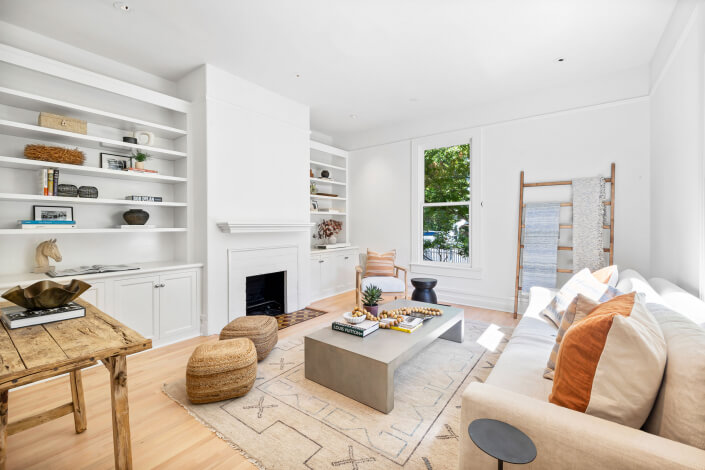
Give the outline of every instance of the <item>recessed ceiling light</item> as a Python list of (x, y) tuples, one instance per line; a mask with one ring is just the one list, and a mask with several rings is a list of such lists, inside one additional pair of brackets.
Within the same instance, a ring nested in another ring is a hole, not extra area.
[(357, 119), (358, 115), (357, 117), (357, 114), (351, 114), (348, 116), (352, 119)]
[(565, 60), (565, 58), (559, 58), (558, 57), (557, 62), (564, 62)]
[(116, 9), (119, 9), (123, 11), (123, 12), (127, 12), (131, 11), (131, 8), (127, 3), (123, 2), (114, 2), (113, 5)]
[(296, 74), (296, 76), (295, 74), (296, 78), (300, 78), (300, 74)]

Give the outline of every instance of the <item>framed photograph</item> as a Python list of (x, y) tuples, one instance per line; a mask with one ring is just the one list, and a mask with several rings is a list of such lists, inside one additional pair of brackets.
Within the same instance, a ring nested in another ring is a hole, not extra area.
[(33, 208), (35, 221), (74, 221), (73, 207), (67, 206), (43, 206), (35, 205)]
[(313, 211), (317, 211), (319, 207), (319, 204), (317, 200), (316, 199), (312, 199), (311, 202), (311, 210)]
[(116, 170), (126, 170), (129, 168), (133, 167), (132, 157), (128, 156), (105, 153), (100, 153), (100, 164), (101, 168)]

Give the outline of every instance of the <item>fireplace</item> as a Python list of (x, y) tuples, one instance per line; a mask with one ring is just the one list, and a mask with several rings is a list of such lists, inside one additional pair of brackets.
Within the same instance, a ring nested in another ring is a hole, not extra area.
[(246, 277), (246, 315), (269, 315), (273, 316), (285, 313), (286, 305), (286, 271), (279, 271), (270, 273), (255, 275)]

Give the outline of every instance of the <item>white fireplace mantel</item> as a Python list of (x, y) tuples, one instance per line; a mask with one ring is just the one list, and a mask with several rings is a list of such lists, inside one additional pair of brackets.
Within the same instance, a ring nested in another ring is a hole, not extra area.
[(314, 224), (309, 222), (299, 223), (251, 223), (229, 222), (222, 222), (217, 224), (220, 230), (225, 233), (252, 233), (275, 232), (307, 232)]

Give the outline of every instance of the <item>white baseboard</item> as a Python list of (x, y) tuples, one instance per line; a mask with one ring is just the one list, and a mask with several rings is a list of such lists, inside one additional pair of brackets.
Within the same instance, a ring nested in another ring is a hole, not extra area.
[(440, 302), (452, 303), (474, 307), (484, 308), (506, 312), (513, 313), (514, 305), (514, 297), (501, 297), (487, 296), (469, 293), (460, 289), (434, 288)]

